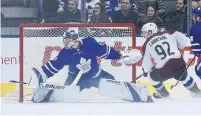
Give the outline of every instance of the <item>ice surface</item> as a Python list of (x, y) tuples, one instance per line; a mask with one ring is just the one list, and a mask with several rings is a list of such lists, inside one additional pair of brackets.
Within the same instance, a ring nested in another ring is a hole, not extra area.
[[(75, 115), (161, 115), (201, 115), (201, 98), (192, 98), (187, 90), (181, 86), (180, 87), (176, 87), (172, 90), (170, 91), (171, 95), (171, 98), (165, 99), (155, 100), (154, 103), (141, 103), (127, 102), (123, 103), (120, 100), (115, 102), (120, 102), (122, 103), (111, 103), (110, 100), (112, 99), (106, 99), (106, 98), (99, 95), (96, 95), (96, 97), (92, 97), (92, 91), (85, 91), (86, 97), (86, 101), (83, 103), (34, 103), (30, 102), (20, 103), (11, 103), (7, 102), (6, 103), (4, 99), (0, 100), (2, 101), (1, 106), (1, 114), (6, 115), (14, 115), (12, 116), (21, 115)], [(97, 102), (97, 100), (102, 100), (102, 102)], [(93, 103), (88, 103), (91, 102), (92, 98), (93, 99)], [(96, 91), (92, 89), (95, 93)]]
[(201, 105), (201, 98), (197, 99), (193, 99), (188, 98), (190, 99), (186, 99), (178, 100), (174, 99), (158, 100), (153, 103), (44, 103), (40, 104), (26, 103), (19, 103), (13, 104), (9, 103), (2, 103), (1, 106), (2, 114), (5, 115), (68, 115), (120, 115), (171, 115), (201, 115), (200, 107)]
[[(90, 99), (87, 95), (86, 97), (89, 101), (84, 103), (44, 103), (40, 104), (38, 103), (36, 104), (28, 102), (24, 103), (7, 103), (3, 100), (0, 101), (2, 101), (1, 106), (1, 115), (10, 115), (14, 116), (21, 115), (71, 115), (123, 115), (161, 115), (191, 115), (189, 116), (195, 115), (199, 115), (201, 116), (201, 98), (191, 98), (190, 94), (186, 89), (181, 86), (178, 86), (169, 92), (171, 93), (171, 98), (165, 99), (157, 100), (156, 99), (154, 103), (134, 103), (130, 102), (124, 103), (113, 103), (107, 102), (109, 103), (97, 102), (90, 103), (89, 104), (91, 97)], [(201, 87), (201, 83), (200, 79), (196, 78), (196, 80), (198, 83), (199, 87)], [(98, 97), (99, 99), (103, 99), (106, 100), (105, 98)], [(195, 74), (191, 76), (195, 77)]]

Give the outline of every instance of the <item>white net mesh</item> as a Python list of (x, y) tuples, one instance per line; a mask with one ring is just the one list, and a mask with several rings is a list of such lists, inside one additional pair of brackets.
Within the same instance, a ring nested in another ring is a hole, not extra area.
[[(78, 33), (79, 37), (85, 37), (89, 36), (94, 37), (131, 37), (132, 35), (132, 28), (130, 27), (115, 27), (117, 28), (105, 27), (74, 27), (74, 28), (78, 30)], [(47, 28), (43, 27), (39, 28), (32, 27), (34, 28), (30, 28), (24, 29), (23, 37), (59, 37), (70, 28), (68, 27), (58, 27), (50, 28), (52, 27)]]

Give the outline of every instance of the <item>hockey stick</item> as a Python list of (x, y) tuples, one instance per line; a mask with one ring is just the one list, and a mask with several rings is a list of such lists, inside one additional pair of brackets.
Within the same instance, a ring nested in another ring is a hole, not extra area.
[(136, 80), (137, 80), (143, 76), (144, 76), (144, 73), (142, 74), (137, 77), (136, 76)]
[(84, 72), (80, 71), (79, 72), (72, 84), (69, 86), (76, 86), (76, 85), (80, 79), (83, 73)]
[[(43, 88), (52, 89), (63, 89), (66, 87), (64, 86), (56, 85), (44, 83), (41, 84), (45, 87)], [(84, 72), (80, 71), (79, 72), (72, 84), (69, 86), (73, 87), (71, 86), (76, 86), (76, 85), (80, 79), (83, 73)], [(31, 78), (29, 82), (29, 83), (21, 81), (11, 80), (9, 80), (9, 82), (14, 83), (24, 84), (28, 84), (28, 86), (30, 82), (32, 78)]]
[(177, 86), (179, 82), (183, 76), (187, 71), (190, 66), (196, 57), (195, 55), (189, 64), (186, 69), (182, 74), (176, 84), (171, 86), (170, 89), (172, 89)]
[[(136, 76), (136, 80), (137, 80), (143, 76), (144, 76), (144, 73), (142, 74), (137, 77)], [(132, 80), (130, 83), (134, 83)]]
[(28, 84), (28, 83), (21, 81), (9, 80), (9, 82), (14, 83), (24, 84)]
[[(137, 80), (146, 74), (144, 73), (142, 74), (137, 77), (136, 76), (136, 80)], [(156, 66), (152, 67), (150, 72), (147, 73), (149, 73), (156, 68), (154, 67)]]
[[(46, 83), (42, 83), (43, 87), (44, 88), (49, 89), (60, 90), (64, 90), (66, 86), (56, 85)], [(25, 82), (19, 81), (11, 80), (9, 82), (13, 83), (26, 84), (30, 84)]]

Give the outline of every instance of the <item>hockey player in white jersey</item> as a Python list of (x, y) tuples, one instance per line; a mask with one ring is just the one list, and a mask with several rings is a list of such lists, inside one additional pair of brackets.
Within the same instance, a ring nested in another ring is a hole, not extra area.
[[(37, 68), (33, 68), (33, 70), (35, 74), (35, 79), (31, 79), (33, 80), (37, 80), (38, 87), (42, 85), (42, 83), (45, 83), (48, 78), (50, 78), (61, 70), (65, 65), (69, 66), (68, 76), (66, 80), (65, 85), (68, 86), (72, 85), (75, 81), (78, 78), (76, 85), (80, 87), (80, 91), (84, 90), (82, 89), (87, 89), (92, 87), (99, 88), (99, 83), (102, 78), (114, 80), (115, 78), (109, 73), (103, 70), (98, 63), (97, 58), (98, 55), (100, 58), (109, 59), (120, 59), (123, 63), (128, 64), (133, 64), (139, 61), (142, 57), (140, 51), (136, 49), (134, 49), (129, 52), (123, 52), (125, 51), (119, 52), (117, 51), (105, 44), (103, 45), (99, 44), (94, 38), (90, 37), (89, 37), (82, 39), (78, 39), (78, 34), (75, 30), (71, 29), (68, 30), (68, 31), (64, 33), (63, 37), (63, 41), (65, 46), (59, 53), (57, 57), (53, 60), (51, 60), (44, 65), (44, 66)], [(42, 88), (39, 88), (39, 90), (35, 91), (33, 99), (34, 102), (47, 102), (51, 95), (53, 91), (53, 90), (49, 91)], [(137, 102), (140, 102), (139, 95), (135, 93), (129, 92), (134, 95), (131, 97), (136, 96), (138, 96), (138, 100), (134, 100)], [(131, 88), (133, 92), (132, 86), (127, 83), (125, 84)], [(110, 82), (115, 83), (117, 82), (109, 81), (107, 82), (112, 83)]]
[[(184, 49), (186, 45), (187, 39), (185, 35), (180, 32), (176, 31), (168, 31), (158, 32), (158, 29), (155, 23), (146, 23), (142, 28), (142, 36), (147, 39), (146, 40), (143, 46), (143, 58), (142, 65), (145, 75), (149, 74), (149, 79), (151, 82), (153, 86), (158, 92), (160, 97), (167, 97), (171, 94), (167, 91), (163, 83), (165, 81), (172, 78), (179, 80), (180, 78), (180, 82), (184, 87), (190, 91), (190, 92), (195, 93), (198, 91), (200, 91), (196, 84), (194, 80), (191, 76), (188, 76), (185, 62), (181, 54), (180, 50)], [(180, 76), (184, 73), (183, 77)]]

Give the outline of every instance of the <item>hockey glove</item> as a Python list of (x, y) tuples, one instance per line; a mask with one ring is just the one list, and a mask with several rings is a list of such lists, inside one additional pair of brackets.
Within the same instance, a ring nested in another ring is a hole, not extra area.
[(137, 49), (133, 49), (130, 51), (123, 51), (119, 52), (121, 53), (121, 58), (120, 62), (122, 62), (126, 64), (134, 64), (138, 62), (142, 57), (142, 56), (141, 52)]

